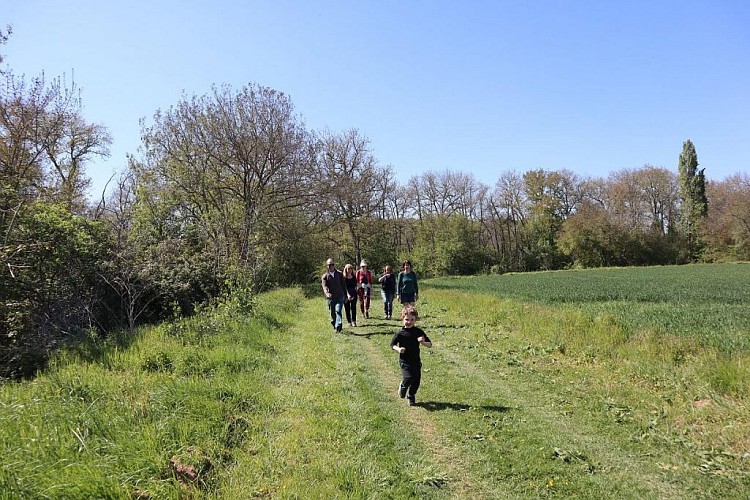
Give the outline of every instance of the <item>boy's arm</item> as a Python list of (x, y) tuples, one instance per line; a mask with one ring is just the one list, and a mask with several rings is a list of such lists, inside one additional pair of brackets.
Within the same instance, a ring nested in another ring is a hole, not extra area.
[(428, 348), (432, 348), (432, 342), (430, 338), (425, 334), (427, 333), (422, 332), (422, 336), (420, 338), (420, 343), (424, 346)]
[(391, 349), (402, 354), (404, 353), (406, 349), (404, 347), (400, 347), (398, 343), (399, 333), (397, 333), (392, 337), (391, 344)]

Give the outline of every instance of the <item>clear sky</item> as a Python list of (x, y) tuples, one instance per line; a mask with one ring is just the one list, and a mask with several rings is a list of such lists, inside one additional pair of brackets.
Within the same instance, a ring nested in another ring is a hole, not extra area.
[(424, 171), (465, 171), (492, 187), (504, 170), (569, 169), (583, 176), (606, 176), (609, 172), (652, 165), (676, 171), (683, 142), (690, 138), (709, 180), (750, 171), (750, 6), (749, 0), (632, 0), (628, 1), (592, 0), (481, 1), (431, 0), (325, 1), (303, 0), (230, 1), (162, 0), (112, 2), (99, 0), (1, 0), (0, 25), (13, 25), (13, 35), (1, 51), (14, 74), (73, 77), (82, 94), (86, 120), (105, 125), (114, 138), (111, 158), (94, 162), (87, 168), (97, 198), (111, 173), (124, 169), (127, 153), (137, 153), (141, 118), (149, 121), (155, 111), (177, 104), (184, 91), (188, 96), (209, 94), (212, 84), (229, 84), (236, 90), (251, 82), (287, 93), (308, 129), (339, 131), (355, 128), (370, 139), (373, 154), (382, 165), (392, 165), (402, 183)]

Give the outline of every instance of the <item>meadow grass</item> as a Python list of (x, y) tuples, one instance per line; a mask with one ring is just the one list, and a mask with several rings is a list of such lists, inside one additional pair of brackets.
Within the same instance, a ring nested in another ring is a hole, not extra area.
[[(591, 271), (596, 286), (585, 285), (586, 271), (572, 272), (582, 296), (556, 301), (566, 273), (540, 274), (518, 280), (503, 276), (424, 281), (419, 303), (420, 323), (435, 345), (423, 351), (423, 384), (414, 408), (395, 395), (400, 373), (389, 342), (400, 323), (376, 318), (380, 302), (373, 302), (372, 318), (338, 335), (329, 326), (323, 298), (295, 289), (274, 291), (258, 297), (250, 314), (220, 310), (85, 345), (62, 354), (33, 380), (0, 385), (1, 498), (746, 498), (750, 487), (750, 419), (748, 409), (748, 353), (741, 340), (728, 348), (721, 336), (746, 337), (748, 325), (734, 307), (747, 305), (730, 285), (705, 291), (716, 308), (728, 305), (723, 323), (706, 307), (722, 327), (711, 336), (699, 328), (675, 330), (671, 323), (630, 311), (637, 304), (649, 313), (673, 304), (677, 315), (690, 314), (689, 304), (702, 307), (695, 287), (716, 275), (728, 276), (724, 267), (684, 266), (668, 279), (669, 269), (654, 268), (685, 300), (647, 300), (646, 269), (627, 270)], [(619, 295), (601, 289), (608, 284), (619, 284)], [(686, 278), (692, 268), (701, 279)]]

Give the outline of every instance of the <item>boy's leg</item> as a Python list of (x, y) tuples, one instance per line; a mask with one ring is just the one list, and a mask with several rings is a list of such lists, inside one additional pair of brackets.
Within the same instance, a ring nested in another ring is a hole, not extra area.
[(421, 382), (421, 368), (411, 368), (411, 381), (408, 390), (408, 397), (413, 400), (420, 386)]
[(408, 393), (407, 398), (409, 406), (416, 406), (416, 393), (419, 388), (421, 381), (421, 368), (417, 368), (412, 370), (411, 383), (408, 389)]
[(419, 388), (421, 381), (421, 367), (413, 367), (405, 364), (401, 364), (401, 369), (403, 381), (402, 383), (408, 393), (408, 398), (413, 399), (416, 393)]

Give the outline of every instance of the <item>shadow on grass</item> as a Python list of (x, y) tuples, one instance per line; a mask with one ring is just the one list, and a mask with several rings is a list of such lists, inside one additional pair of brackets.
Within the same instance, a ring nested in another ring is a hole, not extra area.
[(361, 323), (356, 327), (345, 328), (345, 333), (359, 337), (368, 338), (368, 339), (374, 336), (389, 336), (391, 337), (403, 327), (399, 323), (391, 320), (386, 320), (374, 321), (370, 318), (366, 324)]
[(387, 336), (392, 337), (399, 329), (381, 329), (373, 331), (365, 332), (360, 332), (356, 330), (349, 330), (346, 332), (354, 336), (366, 338), (370, 338), (374, 336)]
[(498, 405), (478, 405), (458, 403), (454, 403), (431, 401), (424, 401), (422, 402), (417, 402), (416, 406), (421, 407), (429, 411), (441, 411), (445, 410), (466, 411), (474, 409), (476, 410), (498, 412), (507, 412), (512, 409), (509, 407)]

